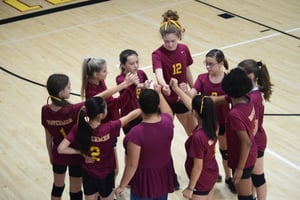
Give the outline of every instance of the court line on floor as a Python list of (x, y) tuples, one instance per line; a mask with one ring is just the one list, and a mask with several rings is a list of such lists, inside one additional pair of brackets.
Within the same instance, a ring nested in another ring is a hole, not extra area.
[(300, 166), (297, 165), (285, 158), (276, 153), (268, 148), (266, 150), (267, 153), (276, 158), (284, 163), (297, 170), (300, 171)]
[(267, 28), (278, 32), (296, 39), (300, 40), (300, 37), (296, 36), (297, 35), (292, 35), (286, 32), (276, 28), (270, 26), (254, 20), (249, 18), (247, 18), (241, 15), (239, 15), (235, 13), (233, 13), (229, 11), (213, 5), (199, 0), (195, 0), (195, 1), (200, 3), (202, 4), (210, 7), (221, 11), (231, 15), (253, 23)]

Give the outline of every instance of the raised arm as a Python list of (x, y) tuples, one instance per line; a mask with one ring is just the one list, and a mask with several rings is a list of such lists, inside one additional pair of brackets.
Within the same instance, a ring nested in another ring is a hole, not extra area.
[(163, 93), (168, 96), (171, 94), (171, 91), (169, 86), (165, 81), (163, 74), (163, 71), (160, 67), (159, 69), (155, 69), (155, 73), (158, 84), (162, 86)]
[(192, 98), (187, 94), (179, 88), (177, 79), (173, 78), (171, 78), (170, 83), (170, 85), (174, 92), (178, 95), (185, 105), (189, 110), (192, 110)]
[(121, 123), (121, 127), (123, 127), (129, 123), (129, 122), (138, 117), (143, 113), (141, 111), (138, 107), (138, 109), (136, 109), (130, 112), (126, 115), (120, 118)]
[(161, 91), (162, 90), (160, 85), (156, 84), (154, 84), (154, 90), (159, 94), (160, 102), (160, 108), (161, 112), (169, 114), (173, 119), (174, 117), (173, 112), (166, 100), (163, 95)]
[(136, 83), (138, 79), (138, 78), (137, 74), (130, 73), (129, 72), (126, 76), (125, 80), (123, 82), (116, 86), (108, 89), (94, 96), (99, 96), (105, 99), (106, 98), (113, 95), (114, 94), (126, 88), (134, 83)]

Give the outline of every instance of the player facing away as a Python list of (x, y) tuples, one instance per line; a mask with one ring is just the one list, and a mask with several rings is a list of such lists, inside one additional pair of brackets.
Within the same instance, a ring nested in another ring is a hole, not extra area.
[(218, 127), (214, 103), (210, 97), (202, 95), (197, 95), (192, 98), (178, 87), (177, 79), (171, 79), (170, 84), (172, 88), (180, 97), (190, 111), (190, 113), (196, 120), (195, 128), (192, 133), (185, 142), (186, 154), (185, 168), (189, 179), (188, 186), (183, 191), (183, 196), (186, 198), (195, 200), (214, 199), (214, 193), (213, 188), (218, 178), (219, 171), (217, 162), (215, 156), (215, 147), (217, 140), (217, 131)]
[(273, 84), (271, 83), (269, 73), (266, 64), (260, 61), (258, 62), (252, 59), (246, 59), (238, 64), (238, 67), (244, 70), (248, 75), (252, 82), (253, 86), (252, 90), (248, 94), (252, 101), (254, 105), (257, 120), (257, 124), (258, 128), (254, 138), (257, 145), (258, 150), (258, 154), (257, 159), (252, 172), (252, 181), (255, 188), (255, 192), (258, 200), (266, 200), (267, 196), (267, 186), (264, 173), (264, 154), (267, 144), (267, 136), (265, 131), (263, 127), (264, 107), (264, 101), (270, 101), (270, 97), (272, 93), (272, 88)]
[(123, 144), (126, 152), (126, 162), (124, 172), (120, 183), (115, 192), (118, 198), (127, 185), (130, 184), (131, 193), (130, 194), (130, 199), (135, 200), (153, 199), (158, 200), (164, 200), (168, 199), (168, 193), (174, 192), (175, 174), (171, 152), (171, 144), (174, 133), (173, 115), (169, 106), (161, 93), (161, 86), (155, 85), (155, 91), (151, 89), (146, 89), (141, 92), (139, 100), (139, 104), (142, 111), (142, 122), (131, 129), (129, 133), (125, 136)]
[[(70, 189), (69, 188), (70, 199), (75, 200), (82, 199), (81, 183), (81, 168), (80, 164), (82, 161), (82, 157), (78, 155), (62, 155), (57, 152), (57, 148), (59, 144), (66, 136), (76, 122), (77, 120), (77, 114), (83, 104), (83, 103), (72, 104), (66, 100), (70, 97), (71, 88), (71, 84), (68, 76), (64, 74), (53, 74), (48, 77), (46, 85), (49, 96), (47, 100), (51, 99), (51, 103), (47, 102), (47, 104), (42, 107), (41, 114), (41, 121), (46, 133), (46, 143), (50, 162), (52, 166), (53, 178), (54, 179), (51, 194), (51, 200), (60, 200), (65, 187), (65, 175), (68, 168)], [(78, 148), (76, 145), (72, 144), (72, 147)]]
[[(86, 200), (96, 200), (100, 194), (101, 200), (113, 200), (114, 195), (113, 190), (115, 181), (114, 174), (116, 166), (114, 150), (115, 142), (116, 138), (120, 136), (120, 129), (133, 119), (140, 115), (141, 111), (137, 109), (116, 120), (102, 123), (102, 120), (105, 119), (107, 112), (107, 107), (105, 101), (102, 97), (92, 97), (87, 100), (80, 111), (78, 119), (78, 124), (74, 125), (72, 129), (65, 139), (60, 144), (58, 147), (58, 152), (64, 154), (75, 154), (79, 155), (81, 154), (86, 158), (84, 163), (82, 161), (83, 177), (83, 185), (85, 197)], [(73, 143), (79, 143), (79, 150), (75, 149), (70, 146)]]
[(257, 146), (254, 139), (254, 136), (257, 130), (255, 121), (256, 119), (255, 109), (251, 99), (246, 95), (253, 87), (251, 81), (243, 70), (239, 68), (234, 68), (222, 79), (222, 88), (231, 99), (232, 107), (227, 116), (227, 120), (225, 125), (228, 151), (228, 166), (232, 169), (233, 177), (233, 182), (235, 185), (239, 200), (253, 200), (251, 176), (252, 172), (257, 156)]

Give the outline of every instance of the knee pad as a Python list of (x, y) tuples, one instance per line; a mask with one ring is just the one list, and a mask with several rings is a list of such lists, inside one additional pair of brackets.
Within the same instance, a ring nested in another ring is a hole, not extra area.
[(80, 192), (74, 193), (70, 192), (69, 195), (70, 193), (70, 200), (82, 200), (83, 195), (82, 191), (78, 191)]
[(51, 195), (55, 197), (61, 197), (64, 190), (65, 185), (61, 187), (56, 186), (53, 184)]
[(253, 200), (253, 195), (245, 196), (238, 195), (238, 200)]
[(252, 175), (252, 182), (255, 187), (258, 187), (262, 185), (266, 182), (265, 179), (264, 173), (259, 175), (253, 174)]
[(228, 154), (227, 150), (225, 150), (219, 149), (221, 155), (223, 160), (227, 160), (228, 158)]

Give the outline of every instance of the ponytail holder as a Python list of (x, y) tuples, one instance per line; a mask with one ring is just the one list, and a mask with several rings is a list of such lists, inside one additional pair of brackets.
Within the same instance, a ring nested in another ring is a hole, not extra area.
[(77, 119), (77, 123), (78, 125), (80, 113), (83, 112), (84, 114), (84, 119), (86, 122), (87, 123), (88, 123), (90, 119), (89, 118), (87, 114), (87, 110), (85, 106), (83, 105), (79, 111), (78, 114)]
[(256, 63), (257, 66), (260, 70), (263, 64), (262, 63), (262, 62), (263, 61), (260, 61)]
[(201, 101), (200, 109), (200, 113), (201, 115), (203, 110), (204, 104), (204, 99), (209, 97), (207, 96), (203, 96), (202, 100)]
[(55, 99), (57, 101), (61, 101), (63, 100), (59, 98), (51, 95), (49, 96), (51, 99)]

